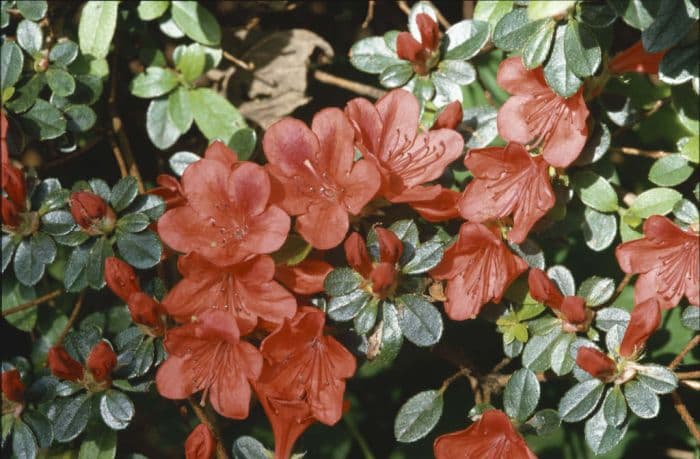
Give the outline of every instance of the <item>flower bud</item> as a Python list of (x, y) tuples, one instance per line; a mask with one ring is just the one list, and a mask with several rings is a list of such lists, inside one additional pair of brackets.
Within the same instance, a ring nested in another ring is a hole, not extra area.
[(458, 101), (453, 101), (444, 107), (437, 117), (431, 129), (442, 129), (440, 128), (454, 129), (462, 122), (463, 114), (462, 104)]
[(2, 188), (5, 192), (10, 200), (14, 203), (19, 212), (24, 211), (26, 206), (26, 185), (24, 173), (18, 168), (9, 163), (3, 163), (1, 176)]
[(74, 220), (85, 232), (91, 235), (98, 235), (110, 233), (114, 228), (116, 217), (113, 210), (108, 206), (102, 198), (93, 193), (85, 191), (71, 193), (70, 200), (70, 209)]
[(565, 296), (561, 304), (561, 312), (567, 322), (575, 325), (584, 323), (587, 318), (585, 302), (584, 298), (576, 296)]
[(158, 335), (162, 334), (164, 327), (162, 320), (160, 316), (161, 308), (160, 304), (150, 296), (140, 291), (132, 293), (128, 299), (128, 306), (133, 322), (139, 324), (144, 325), (152, 329)]
[(47, 358), (47, 363), (52, 374), (61, 379), (72, 381), (77, 381), (83, 378), (84, 372), (82, 365), (70, 356), (63, 346), (58, 345), (51, 348), (48, 353)]
[(598, 350), (592, 347), (580, 347), (577, 352), (576, 359), (576, 364), (594, 377), (603, 381), (608, 381), (615, 375), (616, 369), (616, 364), (610, 357)]
[(93, 347), (86, 361), (86, 365), (96, 382), (111, 381), (111, 373), (117, 363), (117, 357), (112, 348), (106, 341), (102, 340)]
[(210, 459), (214, 457), (215, 447), (215, 440), (213, 435), (209, 428), (204, 424), (199, 424), (188, 436), (185, 443), (185, 455), (186, 459)]
[(397, 271), (394, 263), (383, 262), (376, 265), (372, 271), (370, 276), (370, 280), (372, 284), (372, 291), (380, 298), (384, 298), (391, 293), (395, 286), (397, 278)]
[(13, 402), (22, 403), (24, 399), (25, 386), (21, 380), (21, 375), (17, 369), (13, 369), (8, 371), (3, 371), (1, 375), (2, 389), (2, 393), (6, 399)]
[(620, 345), (619, 354), (624, 357), (629, 357), (633, 355), (643, 348), (648, 339), (659, 326), (661, 319), (660, 307), (656, 298), (652, 298), (634, 306), (632, 311), (630, 320), (627, 328)]
[(347, 261), (351, 268), (366, 278), (368, 277), (372, 269), (372, 263), (366, 248), (365, 241), (359, 233), (353, 232), (346, 240), (344, 244), (344, 248)]
[(104, 277), (109, 288), (124, 302), (128, 302), (130, 297), (133, 293), (140, 292), (140, 287), (135, 273), (132, 267), (125, 262), (115, 257), (108, 257), (105, 261)]
[(398, 262), (403, 252), (403, 244), (393, 231), (378, 227), (375, 230), (379, 245), (380, 257), (380, 261), (383, 262), (394, 264)]
[(10, 200), (3, 196), (1, 199), (1, 206), (2, 224), (10, 228), (15, 228), (20, 224), (19, 215), (19, 211), (16, 205)]

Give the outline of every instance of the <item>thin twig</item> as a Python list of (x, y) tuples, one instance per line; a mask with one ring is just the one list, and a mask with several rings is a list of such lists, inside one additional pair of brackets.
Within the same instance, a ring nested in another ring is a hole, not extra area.
[[(441, 12), (435, 8), (435, 10), (438, 21), (447, 30), (451, 25), (447, 19), (443, 16)], [(411, 12), (411, 8), (406, 1), (402, 0), (397, 1), (397, 6), (408, 16)]]
[(676, 368), (682, 361), (686, 354), (692, 350), (696, 346), (700, 343), (700, 335), (695, 335), (672, 361), (668, 366), (669, 369), (672, 370)]
[(40, 297), (34, 299), (28, 302), (22, 304), (15, 307), (9, 308), (2, 311), (2, 317), (16, 313), (30, 308), (40, 304), (51, 300), (61, 295), (64, 291), (59, 288)]
[(376, 459), (370, 448), (368, 443), (355, 424), (348, 416), (343, 416), (343, 420), (350, 431), (352, 435), (358, 443), (365, 459)]
[(443, 394), (448, 387), (455, 381), (461, 377), (466, 377), (464, 378), (470, 379), (471, 375), (471, 371), (467, 368), (461, 368), (460, 370), (444, 380), (439, 390), (439, 394)]
[(676, 377), (680, 380), (687, 380), (700, 379), (700, 371), (689, 371), (687, 372), (675, 372)]
[(695, 422), (677, 391), (671, 393), (672, 400), (673, 398), (674, 407), (679, 414), (683, 421), (687, 426), (689, 430), (697, 442), (700, 443), (700, 431), (695, 423)]
[(402, 0), (398, 1), (397, 2), (397, 6), (407, 15), (409, 15), (411, 13), (411, 9), (409, 5), (408, 5), (406, 1), (400, 1)]
[(314, 78), (320, 82), (336, 86), (361, 95), (377, 99), (386, 94), (386, 91), (374, 87), (336, 76), (320, 70), (316, 70), (313, 74)]
[(216, 448), (216, 455), (217, 459), (228, 459), (229, 457), (222, 443), (220, 431), (213, 421), (209, 418), (204, 410), (189, 396), (188, 401), (192, 409), (202, 424), (203, 423), (211, 431), (215, 438), (217, 443)]
[(659, 150), (644, 150), (631, 147), (613, 147), (609, 150), (614, 153), (618, 153), (627, 155), (647, 157), (649, 158), (656, 159), (671, 155), (671, 153), (665, 151)]
[(64, 327), (57, 341), (56, 345), (61, 344), (63, 340), (72, 327), (76, 320), (82, 307), (86, 292), (84, 289), (79, 295), (68, 321)]
[(614, 303), (625, 288), (631, 280), (633, 274), (626, 274), (617, 287), (610, 299), (606, 303), (607, 307), (608, 306)]
[(366, 29), (368, 27), (374, 16), (375, 7), (376, 3), (376, 0), (368, 0), (368, 4), (367, 13), (365, 18), (362, 24), (362, 29)]
[(255, 69), (255, 65), (253, 63), (244, 61), (234, 56), (226, 51), (222, 51), (223, 57), (231, 62), (235, 65), (243, 69), (248, 71), (252, 71)]

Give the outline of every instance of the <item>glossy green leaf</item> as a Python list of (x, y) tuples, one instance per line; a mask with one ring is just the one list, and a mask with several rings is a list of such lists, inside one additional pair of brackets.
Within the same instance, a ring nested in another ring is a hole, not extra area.
[(47, 264), (52, 263), (56, 255), (56, 246), (52, 239), (46, 234), (41, 232), (37, 232), (31, 238), (25, 239), (20, 243), (16, 250), (14, 261), (14, 269), (17, 279), (25, 285), (32, 286), (39, 282), (43, 276)]
[(149, 138), (157, 148), (164, 150), (174, 145), (181, 135), (181, 131), (171, 119), (169, 115), (169, 98), (162, 98), (158, 99), (153, 99), (150, 103), (146, 115), (146, 129)]
[[(65, 269), (64, 280), (64, 286), (68, 292), (81, 290), (87, 286), (87, 279), (85, 271), (88, 261), (91, 244), (83, 244), (75, 248), (72, 252), (69, 258)], [(86, 234), (81, 232), (80, 232), (77, 234)]]
[(191, 152), (186, 151), (182, 151), (174, 154), (170, 157), (168, 162), (170, 167), (176, 175), (181, 176), (189, 165), (201, 159), (201, 157)]
[(159, 262), (162, 251), (162, 246), (156, 234), (149, 230), (138, 233), (128, 233), (118, 232), (116, 241), (119, 252), (123, 259), (136, 268), (141, 269), (147, 269), (153, 267)]
[(378, 74), (384, 71), (387, 67), (404, 62), (398, 58), (395, 52), (388, 47), (383, 37), (377, 36), (362, 39), (354, 44), (350, 51), (350, 62), (356, 68), (362, 71), (373, 74)]
[(360, 286), (361, 276), (353, 270), (349, 268), (336, 268), (327, 275), (324, 281), (324, 289), (329, 295), (334, 296), (346, 295), (356, 290)]
[(591, 379), (577, 384), (567, 391), (561, 399), (559, 403), (558, 411), (562, 420), (568, 422), (577, 422), (587, 417), (596, 407), (602, 396), (605, 386), (599, 379)]
[(414, 72), (412, 66), (406, 62), (402, 62), (400, 63), (391, 65), (385, 68), (379, 75), (379, 81), (382, 86), (389, 88), (394, 88), (402, 86), (410, 79)]
[(426, 272), (435, 267), (442, 259), (444, 251), (442, 244), (436, 241), (429, 241), (422, 244), (416, 249), (412, 258), (401, 270), (406, 274), (418, 274)]
[(441, 392), (436, 390), (430, 390), (416, 394), (403, 405), (397, 414), (394, 425), (394, 434), (397, 441), (404, 443), (414, 442), (426, 436), (435, 426), (439, 420), (442, 414), (444, 401)]
[(698, 77), (698, 68), (697, 64), (699, 57), (698, 47), (693, 45), (682, 47), (677, 47), (670, 50), (665, 54), (659, 65), (659, 70), (658, 75), (662, 82), (673, 85), (678, 85)]
[(130, 91), (135, 96), (143, 98), (154, 98), (168, 93), (178, 85), (178, 78), (176, 73), (169, 69), (158, 67), (148, 67), (145, 71), (137, 75), (130, 84)]
[(134, 415), (135, 410), (133, 403), (127, 395), (117, 390), (107, 390), (100, 399), (100, 412), (102, 419), (109, 428), (116, 430), (122, 430), (127, 427)]
[(583, 82), (573, 71), (572, 62), (567, 56), (565, 49), (565, 33), (568, 25), (558, 25), (555, 32), (555, 37), (552, 51), (550, 57), (544, 67), (544, 76), (547, 83), (556, 93), (563, 97), (569, 97), (575, 94)]
[[(23, 304), (36, 298), (36, 292), (34, 288), (23, 285), (11, 276), (2, 276), (2, 309), (3, 311)], [(37, 307), (32, 307), (8, 315), (3, 318), (13, 326), (22, 331), (29, 332), (33, 330), (37, 321)]]
[(466, 19), (456, 23), (449, 27), (445, 33), (447, 44), (443, 58), (447, 60), (468, 60), (477, 54), (486, 43), (489, 37), (489, 23), (475, 19), (473, 20)]
[(675, 186), (687, 180), (693, 173), (694, 169), (683, 155), (679, 154), (672, 154), (656, 160), (649, 172), (649, 180), (657, 185), (664, 186)]
[(644, 49), (650, 53), (659, 52), (672, 47), (681, 41), (687, 34), (696, 21), (688, 16), (683, 0), (666, 0), (660, 2), (658, 10), (651, 25), (642, 31), (642, 41)]
[(522, 50), (522, 62), (526, 69), (533, 69), (541, 65), (548, 58), (552, 45), (556, 24), (552, 19), (541, 23), (541, 25), (533, 34), (529, 36)]
[(56, 440), (62, 443), (66, 443), (72, 440), (82, 433), (86, 426), (90, 415), (92, 398), (90, 393), (84, 393), (74, 397), (61, 400), (54, 409), (53, 414), (49, 416), (53, 423), (54, 435)]
[(546, 21), (546, 19), (541, 19), (537, 21), (531, 21), (528, 17), (526, 9), (519, 8), (514, 10), (503, 16), (496, 26), (493, 32), (492, 41), (497, 47), (506, 51), (517, 51), (521, 50), (527, 41)]
[(536, 335), (531, 337), (528, 341), (523, 350), (522, 359), (523, 366), (537, 372), (545, 371), (550, 367), (551, 363), (550, 355), (552, 346), (561, 333), (560, 329), (556, 328), (544, 335)]
[(550, 409), (544, 409), (535, 413), (527, 422), (528, 425), (535, 429), (536, 435), (541, 436), (550, 435), (560, 427), (561, 421), (556, 410)]
[(437, 70), (434, 72), (433, 81), (435, 81), (435, 77), (440, 77), (450, 81), (458, 85), (467, 85), (473, 82), (476, 78), (476, 72), (473, 66), (468, 62), (457, 60), (443, 60), (438, 66)]
[(254, 129), (246, 127), (235, 132), (231, 139), (230, 144), (231, 149), (235, 152), (239, 161), (249, 160), (254, 153), (257, 142), (257, 135)]
[(552, 370), (559, 376), (567, 374), (572, 370), (575, 364), (575, 361), (570, 352), (570, 348), (572, 343), (575, 338), (575, 335), (571, 333), (561, 333), (559, 337), (554, 342), (551, 347), (550, 364)]
[(23, 67), (24, 59), (23, 53), (19, 47), (14, 41), (4, 40), (0, 49), (0, 87), (4, 90), (5, 88), (13, 86), (19, 79)]
[(505, 387), (503, 397), (504, 409), (509, 416), (521, 422), (527, 420), (536, 408), (540, 397), (540, 385), (534, 372), (525, 368), (521, 368), (513, 373)]
[[(677, 388), (678, 384), (678, 380), (674, 372), (660, 365), (654, 364), (648, 364), (650, 365), (639, 366), (637, 369), (637, 380), (652, 391), (658, 394), (666, 394), (671, 392)], [(698, 310), (697, 306), (693, 307)]]
[(614, 240), (617, 234), (617, 219), (615, 214), (608, 214), (600, 212), (587, 206), (584, 211), (583, 227), (582, 228), (585, 241), (588, 247), (597, 252), (604, 250), (610, 246)]
[(109, 198), (109, 202), (114, 211), (120, 212), (130, 205), (138, 194), (137, 180), (132, 176), (128, 176), (120, 179), (112, 189)]
[(145, 214), (136, 212), (134, 213), (130, 213), (120, 218), (117, 222), (117, 228), (122, 231), (127, 232), (134, 233), (139, 232), (147, 228), (151, 221)]
[(362, 307), (358, 314), (355, 316), (353, 324), (356, 332), (361, 335), (368, 333), (374, 326), (377, 318), (379, 301), (376, 300), (372, 300)]
[(199, 129), (209, 141), (218, 139), (228, 144), (233, 134), (238, 130), (246, 126), (245, 120), (236, 107), (235, 107), (226, 99), (209, 88), (200, 88), (189, 91), (190, 101), (190, 106), (193, 113), (195, 123)]
[(66, 97), (70, 95), (75, 91), (76, 85), (74, 78), (66, 71), (59, 68), (50, 67), (46, 73), (46, 79), (49, 86), (55, 94), (62, 97)]
[(578, 290), (577, 295), (586, 299), (586, 304), (589, 306), (598, 306), (603, 304), (611, 298), (615, 290), (615, 283), (613, 279), (593, 276), (586, 279), (580, 286)]
[(584, 204), (600, 212), (611, 212), (617, 210), (618, 206), (617, 194), (612, 186), (606, 179), (591, 171), (586, 170), (575, 173), (572, 178), (572, 182), (574, 190)]
[(66, 126), (69, 131), (78, 132), (85, 132), (91, 129), (94, 125), (97, 119), (97, 117), (93, 109), (87, 106), (88, 105), (73, 105), (68, 107), (63, 111), (67, 122)]
[(602, 55), (600, 47), (593, 33), (584, 25), (572, 20), (567, 24), (564, 36), (564, 51), (567, 63), (573, 73), (579, 77), (585, 77), (593, 75), (601, 64)]
[(623, 387), (625, 398), (630, 410), (640, 418), (649, 419), (656, 417), (659, 414), (660, 404), (658, 396), (646, 385), (636, 380), (628, 381)]
[(215, 17), (202, 5), (196, 1), (177, 1), (173, 0), (171, 9), (172, 19), (183, 32), (189, 37), (195, 41), (205, 45), (218, 45), (221, 40), (221, 29)]
[(89, 285), (96, 289), (101, 289), (105, 284), (103, 273), (104, 273), (104, 266), (106, 258), (114, 255), (111, 244), (103, 237), (96, 239), (90, 250), (85, 270), (86, 279)]
[(623, 18), (624, 22), (637, 29), (643, 30), (650, 26), (653, 21), (655, 13), (659, 6), (659, 2), (655, 0), (610, 0), (609, 2), (618, 14)]
[(582, 2), (578, 4), (579, 12), (578, 17), (579, 21), (591, 27), (598, 28), (603, 28), (611, 26), (617, 18), (617, 12), (606, 2)]
[(586, 442), (595, 455), (599, 455), (607, 453), (615, 447), (620, 442), (627, 432), (628, 422), (621, 426), (617, 427), (610, 424), (606, 421), (603, 409), (600, 409), (593, 417), (586, 422), (584, 430)]
[(161, 17), (168, 9), (171, 3), (167, 0), (141, 0), (137, 8), (137, 12), (139, 16), (139, 18), (145, 21), (150, 21)]
[[(193, 121), (193, 116), (189, 104), (189, 98), (188, 91), (183, 87), (178, 87), (177, 89), (169, 94), (167, 101), (167, 112), (170, 123), (164, 123), (162, 127), (173, 125), (178, 129), (179, 133), (184, 134), (190, 129)], [(171, 134), (174, 138), (174, 134), (169, 132), (170, 136)]]
[(362, 290), (355, 290), (348, 294), (332, 297), (329, 302), (327, 312), (332, 319), (338, 321), (347, 321), (353, 319), (360, 311), (371, 299), (372, 295)]
[(42, 50), (44, 37), (42, 30), (38, 23), (25, 19), (18, 24), (16, 33), (17, 41), (21, 48), (31, 55), (35, 55)]
[(25, 126), (31, 135), (37, 137), (41, 140), (46, 140), (53, 139), (60, 136), (65, 132), (67, 123), (65, 117), (51, 104), (39, 98), (31, 108), (22, 117)]
[(668, 188), (652, 188), (638, 195), (629, 208), (629, 213), (640, 218), (647, 218), (653, 215), (665, 215), (672, 211), (675, 205), (682, 199), (682, 195), (678, 191)]
[(63, 235), (73, 230), (76, 226), (71, 214), (67, 211), (63, 210), (55, 210), (57, 211), (52, 211), (45, 214), (41, 217), (41, 227), (43, 231), (51, 235)]
[(694, 305), (690, 305), (684, 309), (681, 319), (683, 326), (692, 330), (696, 331), (700, 331), (700, 307)]
[(619, 386), (616, 385), (610, 388), (605, 398), (601, 409), (602, 409), (606, 422), (611, 425), (616, 427), (621, 425), (625, 420), (627, 416), (627, 404), (625, 399)]
[(19, 419), (15, 419), (13, 425), (12, 446), (12, 450), (16, 459), (34, 459), (37, 457), (38, 449), (37, 439), (29, 426)]
[(99, 59), (105, 58), (108, 54), (110, 45), (116, 28), (117, 18), (117, 11), (119, 2), (115, 0), (105, 0), (94, 2), (87, 2), (82, 10), (79, 25), (78, 34), (80, 49), (83, 54)]
[(551, 266), (547, 271), (547, 275), (557, 286), (564, 295), (575, 295), (575, 281), (569, 269), (562, 265)]
[(404, 335), (408, 340), (419, 346), (429, 346), (437, 343), (442, 335), (443, 329), (443, 323), (441, 314), (432, 304), (419, 295), (408, 294), (402, 296), (397, 299), (398, 313), (398, 318), (399, 324)]

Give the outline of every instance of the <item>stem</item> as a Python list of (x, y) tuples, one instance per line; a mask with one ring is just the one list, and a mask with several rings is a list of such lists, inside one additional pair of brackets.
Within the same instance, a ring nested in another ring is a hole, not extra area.
[(202, 424), (205, 424), (215, 437), (217, 443), (216, 448), (216, 455), (217, 459), (230, 459), (222, 443), (219, 429), (207, 415), (205, 411), (190, 397), (188, 397), (188, 401), (192, 409)]
[(234, 56), (226, 51), (222, 51), (223, 57), (231, 62), (235, 65), (243, 69), (249, 71), (253, 71), (255, 68), (255, 64), (248, 62), (246, 62)]
[(648, 157), (649, 158), (656, 159), (664, 157), (670, 155), (671, 153), (665, 151), (659, 150), (644, 150), (631, 147), (614, 147), (609, 150), (614, 153), (618, 153), (627, 155)]
[(609, 306), (614, 303), (625, 288), (631, 280), (633, 274), (626, 274), (617, 287), (612, 296), (606, 303), (606, 306)]
[(368, 7), (366, 16), (362, 24), (362, 29), (366, 29), (368, 27), (374, 16), (374, 12), (376, 3), (376, 0), (368, 0)]
[(18, 312), (25, 310), (40, 304), (51, 300), (64, 293), (63, 289), (59, 288), (40, 297), (34, 299), (30, 301), (15, 307), (9, 308), (2, 311), (2, 317)]
[(439, 390), (441, 396), (451, 384), (462, 376), (463, 376), (469, 379), (473, 378), (471, 371), (467, 368), (461, 368), (460, 370), (444, 380)]
[[(438, 20), (442, 26), (446, 29), (450, 27), (451, 25), (441, 13), (439, 10), (435, 9), (436, 15)], [(397, 1), (397, 5), (405, 14), (410, 15), (411, 9), (408, 5), (406, 1), (402, 0)]]
[(700, 371), (690, 371), (686, 372), (677, 372), (675, 373), (676, 377), (680, 380), (687, 380), (700, 379)]
[(374, 87), (336, 76), (317, 69), (313, 74), (314, 78), (321, 82), (339, 87), (358, 94), (377, 99), (386, 94), (386, 91)]
[(364, 459), (376, 459), (372, 452), (368, 444), (363, 436), (357, 427), (351, 419), (347, 416), (343, 416), (344, 421), (351, 433), (353, 437), (354, 437), (363, 453)]
[(671, 392), (671, 394), (675, 408), (693, 436), (696, 442), (700, 443), (700, 431), (695, 423), (695, 422), (677, 391)]
[(59, 337), (56, 344), (57, 345), (61, 344), (63, 340), (75, 322), (78, 316), (80, 311), (86, 294), (86, 290), (81, 291), (77, 300), (74, 306), (73, 310), (69, 319)]
[(695, 335), (672, 361), (667, 367), (672, 370), (676, 368), (682, 361), (686, 354), (692, 350), (696, 346), (700, 343), (700, 335)]

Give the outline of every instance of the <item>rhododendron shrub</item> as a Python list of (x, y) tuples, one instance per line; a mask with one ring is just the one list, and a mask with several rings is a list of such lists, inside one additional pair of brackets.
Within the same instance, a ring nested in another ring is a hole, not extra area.
[(397, 458), (436, 459), (692, 457), (699, 451), (700, 287), (698, 4), (695, 0), (381, 2), (0, 1), (0, 131), (2, 247), (2, 457), (181, 457), (201, 459)]

